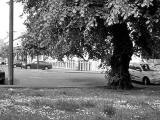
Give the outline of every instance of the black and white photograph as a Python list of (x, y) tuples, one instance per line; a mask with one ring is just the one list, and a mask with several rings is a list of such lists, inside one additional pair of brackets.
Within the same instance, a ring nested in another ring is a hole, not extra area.
[(0, 91), (0, 120), (160, 120), (160, 0), (0, 0)]

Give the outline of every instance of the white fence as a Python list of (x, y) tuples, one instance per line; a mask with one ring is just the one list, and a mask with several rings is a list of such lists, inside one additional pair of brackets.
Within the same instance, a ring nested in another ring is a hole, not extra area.
[(69, 69), (83, 71), (90, 71), (91, 69), (91, 62), (81, 61), (75, 62), (77, 61), (67, 61), (65, 62), (59, 61), (55, 62), (52, 62), (52, 68), (58, 68)]
[(52, 65), (53, 68), (58, 68), (71, 69), (76, 69), (75, 61), (66, 61), (68, 62), (56, 61), (58, 62), (53, 62)]
[(79, 61), (78, 66), (79, 69), (77, 70), (84, 71), (91, 71), (91, 62), (81, 61)]

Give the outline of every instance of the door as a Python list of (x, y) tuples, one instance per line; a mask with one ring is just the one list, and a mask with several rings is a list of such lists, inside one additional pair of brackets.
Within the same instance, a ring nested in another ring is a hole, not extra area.
[(138, 66), (133, 66), (135, 65), (129, 67), (131, 68), (129, 69), (131, 76), (132, 80), (139, 81), (141, 82), (142, 80), (142, 71), (140, 67)]
[(31, 68), (36, 69), (37, 69), (37, 61), (36, 61), (31, 64)]

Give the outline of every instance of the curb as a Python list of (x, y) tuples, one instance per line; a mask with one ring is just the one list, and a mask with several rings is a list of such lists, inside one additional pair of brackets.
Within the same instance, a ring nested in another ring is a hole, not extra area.
[(41, 88), (48, 89), (59, 89), (63, 88), (61, 89), (66, 88), (104, 88), (107, 86), (74, 86), (76, 87), (70, 86), (60, 86), (54, 87), (56, 86), (52, 87), (38, 86), (27, 86), (13, 85), (0, 85), (0, 88), (25, 88), (38, 89), (43, 89)]
[(65, 69), (57, 68), (53, 68), (46, 71), (63, 71), (67, 73), (87, 73), (100, 74), (105, 74), (105, 72), (101, 71), (81, 71), (77, 70)]

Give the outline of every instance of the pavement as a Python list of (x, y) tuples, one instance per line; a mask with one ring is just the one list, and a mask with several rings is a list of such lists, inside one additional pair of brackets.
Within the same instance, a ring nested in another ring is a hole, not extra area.
[[(106, 85), (106, 81), (104, 77), (105, 74), (97, 71), (79, 71), (67, 69), (57, 69), (43, 70), (29, 69), (25, 69), (15, 68), (14, 71), (14, 85), (10, 85), (8, 79), (8, 68), (4, 66), (3, 71), (5, 71), (6, 80), (5, 81), (5, 85), (0, 85), (0, 88), (48, 88), (46, 89), (51, 88), (86, 88), (105, 87)], [(134, 82), (134, 86), (142, 87), (142, 85), (138, 83)], [(151, 87), (152, 89), (152, 85), (148, 87)]]
[(8, 76), (8, 72), (7, 68), (3, 68), (6, 73), (6, 85), (0, 85), (0, 87), (21, 87), (46, 88), (72, 87), (101, 87), (105, 86), (106, 81), (105, 81), (104, 76), (105, 75), (97, 71), (79, 71), (67, 69), (56, 69), (44, 70), (26, 69), (15, 68), (14, 73), (14, 85), (9, 85)]

